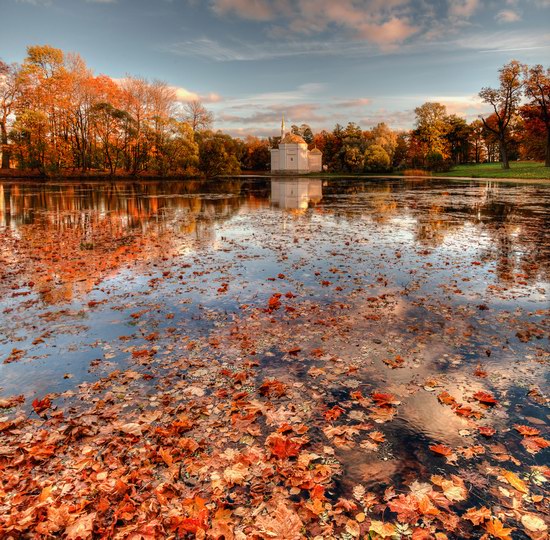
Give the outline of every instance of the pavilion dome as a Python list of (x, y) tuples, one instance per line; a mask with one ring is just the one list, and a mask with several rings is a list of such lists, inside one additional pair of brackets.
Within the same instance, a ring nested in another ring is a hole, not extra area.
[(322, 155), (322, 152), (316, 147), (309, 151), (310, 154), (321, 155)]
[(292, 143), (299, 144), (307, 144), (304, 139), (300, 136), (296, 134), (292, 133), (287, 133), (280, 142), (280, 144), (294, 144)]

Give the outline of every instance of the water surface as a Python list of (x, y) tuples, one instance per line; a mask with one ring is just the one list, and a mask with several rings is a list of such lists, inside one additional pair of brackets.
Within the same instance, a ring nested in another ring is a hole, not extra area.
[[(157, 182), (0, 182), (0, 363), (0, 397), (24, 395), (23, 410), (32, 411), (31, 402), (48, 394), (61, 407), (81, 407), (93, 397), (118, 396), (126, 413), (145, 410), (164, 396), (213, 401), (241, 392), (270, 402), (247, 436), (263, 440), (281, 424), (306, 424), (311, 451), (321, 454), (328, 448), (341, 469), (330, 487), (330, 497), (349, 496), (356, 484), (380, 494), (390, 485), (401, 487), (440, 471), (465, 473), (473, 499), (497, 505), (498, 494), (488, 495), (486, 465), (506, 453), (512, 460), (509, 465), (525, 473), (545, 463), (549, 451), (527, 452), (514, 424), (529, 424), (543, 429), (547, 419), (549, 279), (550, 261), (550, 188), (541, 185), (463, 181), (292, 178), (282, 179)], [(391, 393), (399, 404), (378, 408), (363, 400), (376, 393)], [(437, 397), (446, 391), (476, 414), (464, 416)], [(429, 445), (446, 444), (457, 453), (449, 462), (430, 451)], [(259, 390), (265, 381), (280, 381), (287, 390), (278, 396)], [(498, 400), (498, 406), (487, 406), (472, 397), (479, 391), (488, 392)], [(480, 425), (497, 429), (491, 440), (478, 437)], [(374, 429), (384, 433), (383, 443), (368, 437)], [(241, 435), (229, 439), (238, 445), (253, 444)], [(469, 456), (467, 448), (482, 447), (484, 454)], [(223, 436), (216, 443), (221, 450), (228, 443)], [(133, 374), (122, 384), (119, 373)]]

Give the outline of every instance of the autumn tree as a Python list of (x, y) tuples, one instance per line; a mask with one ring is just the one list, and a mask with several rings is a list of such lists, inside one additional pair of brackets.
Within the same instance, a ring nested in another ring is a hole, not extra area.
[(470, 127), (465, 119), (453, 114), (446, 118), (447, 127), (445, 136), (448, 142), (448, 145), (450, 158), (454, 164), (464, 163), (468, 161), (470, 132)]
[(16, 139), (19, 145), (20, 155), (24, 160), (27, 156), (32, 167), (36, 168), (43, 173), (47, 170), (58, 170), (70, 162), (69, 105), (71, 97), (71, 88), (63, 51), (47, 45), (31, 46), (27, 48), (27, 55), (20, 70), (21, 97), (16, 107), (17, 119), (14, 126)]
[(370, 132), (371, 144), (382, 147), (390, 159), (391, 162), (392, 160), (398, 144), (398, 133), (392, 130), (386, 123), (382, 122), (377, 124)]
[(469, 143), (468, 147), (469, 153), (469, 158), (476, 163), (480, 163), (484, 160), (486, 153), (484, 143), (484, 126), (482, 120), (477, 119), (469, 124)]
[(331, 132), (324, 130), (314, 136), (313, 144), (320, 150), (323, 152), (323, 162), (330, 171), (337, 171), (341, 170), (341, 162), (340, 158), (343, 141), (341, 126), (337, 126), (334, 131)]
[(500, 84), (499, 88), (484, 87), (478, 94), (484, 102), (491, 105), (495, 119), (493, 124), (487, 122), (487, 118), (481, 117), (486, 129), (494, 133), (498, 141), (503, 170), (510, 168), (507, 147), (510, 123), (516, 113), (522, 95), (523, 87), (522, 75), (525, 70), (525, 66), (514, 59), (513, 61), (503, 66), (499, 71), (499, 78)]
[(303, 123), (300, 126), (294, 125), (291, 126), (291, 133), (297, 134), (303, 138), (308, 145), (312, 143), (314, 137), (311, 128), (308, 124)]
[(538, 112), (538, 118), (544, 127), (546, 132), (545, 149), (545, 166), (550, 168), (550, 68), (544, 69), (542, 65), (537, 65), (532, 67), (526, 72), (525, 85), (525, 92), (526, 96), (530, 101), (531, 112)]
[(108, 167), (110, 174), (113, 175), (121, 161), (127, 139), (126, 134), (131, 129), (132, 119), (130, 115), (125, 111), (117, 108), (107, 102), (95, 103), (90, 112), (90, 120), (93, 130), (94, 135), (100, 144), (101, 151), (99, 153), (101, 156), (99, 164), (101, 168)]
[(447, 136), (449, 129), (448, 119), (445, 105), (435, 102), (427, 102), (415, 109), (416, 120), (415, 125), (415, 136), (425, 145), (426, 151), (425, 159), (430, 155), (439, 155), (445, 160), (449, 155), (449, 148)]
[(252, 170), (257, 171), (269, 169), (270, 161), (269, 142), (249, 135), (245, 140), (244, 143), (245, 150), (242, 159), (242, 168), (246, 170)]
[(19, 66), (15, 64), (9, 65), (0, 60), (0, 152), (2, 156), (1, 168), (6, 169), (10, 168), (11, 151), (8, 138), (8, 122), (13, 112), (20, 92), (20, 86), (18, 77), (19, 71)]
[(213, 114), (198, 100), (194, 100), (186, 103), (183, 108), (184, 120), (188, 122), (194, 132), (211, 129), (213, 122)]
[(197, 137), (199, 148), (199, 168), (202, 173), (209, 177), (224, 175), (237, 174), (241, 172), (240, 163), (240, 157), (241, 150), (239, 142), (227, 134), (206, 130), (198, 133)]

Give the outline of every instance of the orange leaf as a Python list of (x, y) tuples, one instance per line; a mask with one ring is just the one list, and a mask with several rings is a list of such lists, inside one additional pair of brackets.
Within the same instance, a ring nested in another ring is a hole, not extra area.
[(473, 508), (468, 509), (468, 511), (464, 514), (463, 518), (471, 521), (475, 525), (479, 525), (491, 518), (491, 513), (487, 507), (483, 506), (478, 509), (473, 507)]
[(542, 437), (531, 437), (525, 438), (522, 442), (522, 444), (526, 449), (529, 453), (534, 454), (538, 453), (542, 449), (547, 448), (550, 444), (547, 440)]
[(327, 421), (331, 421), (335, 420), (345, 412), (342, 408), (336, 405), (331, 409), (327, 410), (324, 414), (324, 416)]
[(382, 432), (378, 431), (374, 431), (370, 433), (369, 432), (369, 437), (374, 441), (378, 443), (382, 443), (386, 441), (385, 436)]
[(493, 518), (485, 524), (485, 528), (489, 534), (496, 538), (500, 540), (512, 540), (510, 533), (515, 529), (509, 528), (505, 528), (502, 522), (498, 518)]
[(50, 398), (46, 396), (46, 397), (41, 400), (37, 399), (35, 399), (32, 403), (33, 408), (37, 414), (39, 414), (48, 409), (51, 407), (51, 402)]
[(478, 391), (473, 395), (474, 399), (475, 399), (484, 404), (492, 406), (497, 404), (498, 402), (494, 396), (488, 392)]
[(301, 444), (279, 434), (276, 433), (269, 436), (266, 442), (272, 454), (273, 455), (281, 459), (296, 456), (299, 454), (301, 448)]
[(441, 444), (436, 444), (438, 445), (430, 445), (429, 448), (432, 451), (437, 454), (440, 454), (444, 456), (448, 456), (452, 454), (453, 452), (451, 448), (445, 445)]
[(528, 493), (529, 491), (527, 486), (525, 482), (519, 478), (516, 474), (510, 471), (502, 470), (501, 474), (512, 487), (523, 493)]
[(375, 402), (377, 406), (382, 407), (398, 405), (402, 402), (398, 401), (394, 395), (389, 393), (384, 393), (374, 392), (372, 394), (372, 398)]
[(526, 436), (536, 436), (540, 434), (540, 430), (532, 427), (531, 426), (521, 425), (516, 424), (514, 427), (521, 435)]
[(398, 520), (402, 523), (414, 523), (418, 518), (418, 504), (417, 500), (414, 496), (401, 494), (398, 498), (392, 500), (388, 503), (388, 507), (394, 512), (398, 513)]

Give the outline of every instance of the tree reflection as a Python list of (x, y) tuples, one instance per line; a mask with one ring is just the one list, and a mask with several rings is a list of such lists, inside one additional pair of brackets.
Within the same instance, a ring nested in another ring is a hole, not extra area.
[(67, 302), (75, 296), (89, 292), (97, 283), (130, 265), (136, 266), (157, 259), (182, 254), (191, 248), (196, 249), (206, 248), (215, 242), (214, 224), (229, 219), (250, 202), (252, 207), (258, 208), (258, 197), (242, 192), (240, 182), (226, 182), (215, 185), (199, 182), (150, 183), (23, 185), (0, 184), (0, 259), (3, 269), (2, 278), (5, 285), (20, 283), (22, 277), (48, 303)]
[(395, 238), (423, 247), (438, 248), (457, 234), (477, 248), (472, 231), (488, 240), (477, 256), (485, 262), (494, 261), (496, 280), (505, 285), (531, 283), (548, 276), (550, 262), (548, 192), (535, 186), (516, 186), (507, 184), (449, 183), (426, 180), (369, 181), (345, 179), (285, 178), (254, 182), (240, 180), (155, 182), (151, 181), (68, 183), (0, 183), (0, 274), (3, 291), (13, 295), (28, 294), (28, 290), (39, 291), (44, 301), (51, 303), (66, 301), (89, 291), (102, 280), (130, 266), (135, 268), (157, 259), (184, 255), (192, 250), (213, 248), (216, 244), (219, 225), (239, 214), (256, 212), (272, 206), (309, 219), (316, 213), (334, 219), (336, 226), (353, 225), (360, 220), (373, 227), (382, 226)]

